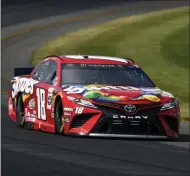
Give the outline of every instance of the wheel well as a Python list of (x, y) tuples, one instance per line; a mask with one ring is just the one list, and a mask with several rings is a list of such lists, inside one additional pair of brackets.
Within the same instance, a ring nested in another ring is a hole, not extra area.
[(21, 95), (22, 97), (22, 93), (20, 91), (17, 95), (16, 100), (16, 107), (18, 107), (18, 100)]

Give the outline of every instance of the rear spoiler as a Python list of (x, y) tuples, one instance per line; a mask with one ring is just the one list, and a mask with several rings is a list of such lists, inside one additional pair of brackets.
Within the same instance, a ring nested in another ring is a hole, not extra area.
[(27, 67), (23, 68), (24, 67), (20, 68), (14, 68), (14, 77), (18, 76), (27, 75), (28, 75), (33, 71), (34, 67)]

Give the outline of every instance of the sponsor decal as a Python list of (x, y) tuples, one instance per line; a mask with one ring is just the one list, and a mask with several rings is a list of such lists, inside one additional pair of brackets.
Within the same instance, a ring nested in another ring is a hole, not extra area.
[(108, 93), (106, 93), (102, 91), (94, 90), (96, 91), (87, 91), (82, 95), (86, 98), (91, 99), (95, 99), (98, 101), (115, 102), (120, 101), (126, 101), (130, 98), (126, 96), (118, 96), (112, 95)]
[(37, 118), (27, 117), (26, 116), (25, 121), (35, 122), (37, 120), (35, 119)]
[(70, 123), (70, 117), (64, 117), (64, 122), (66, 123)]
[(77, 93), (81, 93), (85, 91), (86, 89), (82, 87), (69, 86), (69, 87), (63, 89), (63, 91), (64, 91), (68, 94)]
[(38, 115), (34, 114), (29, 115), (33, 118), (37, 118), (37, 116)]
[(159, 102), (160, 100), (160, 98), (156, 95), (158, 94), (154, 94), (154, 96), (151, 92), (150, 94), (145, 94), (138, 97), (132, 98), (132, 100), (148, 100), (154, 102)]
[(158, 93), (158, 94), (161, 93), (161, 89), (160, 89), (156, 87), (157, 88), (138, 88), (141, 90), (145, 92)]
[(125, 119), (138, 120), (139, 118), (139, 120), (143, 119), (147, 119), (149, 117), (147, 116), (132, 116), (118, 115), (113, 115), (113, 119)]
[(153, 95), (143, 95), (143, 98), (149, 100), (153, 102), (159, 102), (160, 100), (157, 96)]
[(72, 114), (68, 112), (64, 112), (64, 116), (71, 116)]
[(139, 96), (139, 97), (132, 98), (131, 100), (144, 100), (144, 97), (143, 96)]
[(64, 85), (62, 86), (63, 90), (64, 91), (68, 94), (77, 93), (82, 93), (87, 90), (91, 91), (94, 90), (114, 90), (112, 89), (117, 90), (139, 90), (139, 89), (134, 87), (128, 86), (104, 86), (90, 85), (82, 87), (78, 86), (79, 87), (75, 86), (68, 86)]
[(84, 100), (80, 99), (78, 103), (77, 101), (77, 104), (84, 106), (96, 108), (91, 102)]
[(69, 100), (74, 102), (76, 99), (76, 98), (71, 96), (67, 96), (68, 100)]
[(118, 65), (113, 65), (99, 64), (81, 64), (81, 67), (85, 67), (98, 68), (116, 68), (117, 66)]
[(127, 104), (129, 105), (124, 106), (124, 108), (126, 112), (130, 112), (131, 113), (136, 111), (136, 107), (137, 106), (133, 105)]
[(12, 77), (14, 78), (10, 81), (13, 82), (14, 82), (20, 78), (19, 76), (15, 76), (17, 77)]
[(53, 97), (53, 93), (55, 88), (52, 88), (52, 87), (48, 89), (48, 93), (47, 100), (48, 98), (47, 103), (47, 109), (51, 109), (51, 106)]
[(16, 78), (16, 82), (14, 84), (13, 82), (12, 89), (13, 89), (12, 92), (12, 98), (16, 98), (14, 97), (19, 93), (17, 92), (22, 92), (26, 93), (33, 94), (34, 85), (38, 83), (40, 81), (32, 80), (34, 79), (22, 78)]
[(29, 107), (30, 109), (34, 109), (35, 105), (35, 103), (34, 98), (30, 100), (29, 103)]
[(73, 108), (68, 107), (64, 107), (64, 111), (72, 112), (73, 110)]

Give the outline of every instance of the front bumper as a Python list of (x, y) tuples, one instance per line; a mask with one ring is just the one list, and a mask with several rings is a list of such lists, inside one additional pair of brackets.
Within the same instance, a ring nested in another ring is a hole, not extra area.
[[(167, 112), (165, 112), (166, 115), (162, 114), (161, 116), (157, 114), (159, 114), (161, 106), (159, 105), (152, 105), (148, 107), (144, 108), (145, 105), (140, 105), (143, 106), (142, 110), (140, 106), (138, 111), (134, 114), (128, 114), (122, 111), (122, 108), (111, 107), (101, 106), (99, 104), (98, 108), (102, 113), (98, 120), (92, 121), (93, 114), (84, 114), (79, 116), (73, 121), (71, 125), (71, 129), (75, 129), (68, 132), (72, 135), (86, 136), (95, 137), (102, 137), (125, 138), (135, 138), (154, 139), (158, 139), (177, 138), (179, 135), (179, 122), (176, 118), (168, 116), (170, 114)], [(131, 118), (132, 117), (137, 117), (135, 116), (142, 117), (139, 119)], [(142, 118), (146, 116), (148, 118)], [(115, 117), (116, 114), (116, 119)]]
[(82, 137), (99, 138), (110, 138), (127, 139), (137, 139), (135, 140), (142, 139), (159, 140), (174, 140), (179, 138), (179, 135), (173, 136), (169, 137), (171, 136), (152, 135), (137, 135), (121, 134), (112, 134), (96, 133), (69, 133), (65, 135), (70, 136)]

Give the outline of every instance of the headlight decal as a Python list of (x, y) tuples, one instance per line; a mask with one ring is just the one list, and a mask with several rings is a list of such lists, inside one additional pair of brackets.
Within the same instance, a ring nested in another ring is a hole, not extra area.
[(162, 107), (160, 111), (168, 110), (171, 109), (175, 108), (176, 104), (175, 102), (167, 102), (169, 103), (165, 103)]
[(69, 96), (67, 96), (68, 100), (69, 100), (79, 105), (92, 108), (96, 108), (96, 106), (94, 105), (89, 101), (77, 98)]

